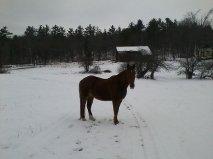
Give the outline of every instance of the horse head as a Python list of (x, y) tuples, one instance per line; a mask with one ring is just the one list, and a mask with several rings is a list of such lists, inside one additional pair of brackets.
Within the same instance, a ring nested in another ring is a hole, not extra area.
[(130, 86), (131, 89), (134, 89), (135, 85), (134, 83), (135, 81), (135, 64), (131, 66), (128, 64), (127, 67), (127, 76), (128, 82)]

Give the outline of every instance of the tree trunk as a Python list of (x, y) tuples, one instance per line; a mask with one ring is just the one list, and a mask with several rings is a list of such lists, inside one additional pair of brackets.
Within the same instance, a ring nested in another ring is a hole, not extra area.
[(150, 78), (153, 79), (154, 79), (154, 71), (155, 73), (154, 69), (152, 72), (151, 70)]
[(89, 65), (86, 64), (84, 67), (85, 68), (85, 72), (89, 72)]
[(138, 72), (137, 77), (138, 78), (144, 78), (145, 74), (149, 71), (149, 68), (146, 68), (145, 70)]
[(192, 79), (193, 73), (194, 72), (188, 71), (186, 73), (186, 79)]

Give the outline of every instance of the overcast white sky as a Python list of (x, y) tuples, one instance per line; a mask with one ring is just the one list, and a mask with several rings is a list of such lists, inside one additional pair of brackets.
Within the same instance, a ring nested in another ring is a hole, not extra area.
[(37, 27), (42, 24), (43, 25), (47, 24), (51, 26), (55, 24), (60, 25), (65, 27), (66, 29), (70, 27), (75, 28), (79, 25), (85, 26), (89, 24), (97, 25), (103, 29), (108, 27), (113, 24), (117, 27), (117, 26), (126, 27), (131, 21), (136, 22), (138, 18), (142, 20), (146, 24), (152, 18), (164, 18), (168, 17), (172, 19), (180, 19), (189, 11), (196, 11), (201, 8), (203, 13), (208, 11), (209, 9), (213, 7), (213, 0), (0, 0), (0, 27), (4, 26), (8, 26), (9, 30), (16, 34), (22, 34), (27, 26), (33, 26)]

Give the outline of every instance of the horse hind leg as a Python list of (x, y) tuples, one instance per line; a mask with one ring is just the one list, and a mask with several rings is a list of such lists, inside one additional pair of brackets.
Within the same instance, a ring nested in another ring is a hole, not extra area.
[(120, 105), (122, 101), (123, 100), (113, 100), (113, 106), (114, 116), (113, 120), (115, 125), (117, 125), (119, 122), (117, 118)]
[(91, 109), (93, 101), (94, 98), (92, 97), (93, 98), (88, 98), (87, 101), (87, 107), (89, 115), (89, 119), (93, 121), (95, 121), (95, 117), (94, 119)]
[(85, 109), (86, 99), (85, 99), (82, 97), (80, 97), (80, 120), (85, 121), (86, 121), (85, 116)]

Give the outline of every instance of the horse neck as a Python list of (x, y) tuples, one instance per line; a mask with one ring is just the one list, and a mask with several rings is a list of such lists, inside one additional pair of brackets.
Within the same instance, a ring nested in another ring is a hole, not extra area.
[(120, 84), (119, 85), (124, 88), (127, 88), (129, 84), (126, 73), (126, 70), (122, 72), (117, 75), (117, 79)]

